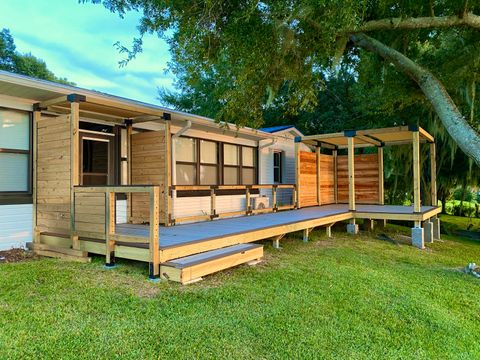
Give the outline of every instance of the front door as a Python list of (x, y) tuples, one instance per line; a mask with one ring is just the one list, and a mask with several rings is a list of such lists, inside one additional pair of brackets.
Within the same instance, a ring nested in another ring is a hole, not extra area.
[(83, 131), (80, 132), (80, 185), (112, 185), (114, 181), (114, 140), (115, 138), (113, 134), (106, 134)]

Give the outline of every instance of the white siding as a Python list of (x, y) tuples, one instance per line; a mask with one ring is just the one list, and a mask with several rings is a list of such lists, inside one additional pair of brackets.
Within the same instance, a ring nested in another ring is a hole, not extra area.
[(32, 242), (32, 229), (33, 207), (31, 204), (22, 204), (20, 205), (0, 205), (0, 250), (7, 250), (13, 248), (25, 247), (27, 242)]

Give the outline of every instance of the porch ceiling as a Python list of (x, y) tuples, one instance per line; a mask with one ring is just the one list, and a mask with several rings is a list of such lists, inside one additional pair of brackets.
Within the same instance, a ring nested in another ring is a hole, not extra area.
[(347, 148), (348, 144), (348, 137), (354, 137), (355, 139), (354, 143), (356, 147), (383, 146), (386, 145), (395, 145), (410, 144), (413, 142), (412, 131), (418, 131), (420, 136), (420, 142), (434, 142), (434, 139), (427, 131), (420, 127), (412, 126), (401, 126), (399, 127), (384, 128), (378, 129), (360, 130), (356, 131), (354, 130), (336, 133), (314, 135), (301, 137), (301, 142), (315, 146), (321, 145), (327, 147)]

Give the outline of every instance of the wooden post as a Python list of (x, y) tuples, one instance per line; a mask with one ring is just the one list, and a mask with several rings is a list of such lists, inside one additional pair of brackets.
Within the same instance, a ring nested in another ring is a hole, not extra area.
[(115, 254), (114, 250), (115, 248), (115, 244), (113, 240), (111, 240), (111, 235), (115, 235), (115, 227), (116, 223), (115, 214), (115, 193), (108, 191), (108, 187), (105, 196), (105, 219), (106, 225), (105, 230), (105, 237), (106, 247), (105, 251), (106, 257), (105, 266), (110, 267), (115, 266)]
[(272, 188), (272, 206), (273, 212), (276, 212), (277, 210), (277, 185), (273, 185)]
[(246, 215), (250, 215), (251, 211), (251, 207), (250, 200), (251, 202), (250, 195), (250, 189), (247, 185), (245, 194), (246, 196)]
[(159, 204), (160, 190), (158, 186), (152, 186), (150, 193), (150, 232), (149, 255), (150, 261), (149, 268), (150, 266), (149, 277), (151, 279), (158, 279), (160, 271), (159, 240)]
[(431, 143), (430, 144), (430, 160), (431, 182), (431, 205), (436, 207), (438, 206), (437, 193), (436, 169), (436, 146), (434, 142), (433, 142)]
[(355, 211), (356, 207), (355, 206), (355, 188), (354, 165), (354, 157), (355, 153), (354, 142), (354, 137), (349, 135), (348, 140), (348, 168), (349, 190), (349, 210), (351, 211)]
[(79, 172), (79, 148), (80, 150), (79, 141), (79, 103), (74, 101), (75, 102), (71, 102), (70, 127), (70, 138), (71, 142), (70, 155), (70, 222), (71, 236), (72, 248), (76, 250), (80, 250), (80, 245), (78, 238), (74, 232), (75, 228), (75, 204), (74, 187), (80, 185)]
[(167, 227), (171, 225), (172, 211), (172, 199), (170, 189), (171, 189), (172, 181), (171, 175), (172, 169), (172, 155), (171, 157), (172, 150), (172, 146), (170, 126), (170, 120), (165, 120), (165, 143), (166, 147), (165, 162), (165, 187), (164, 191), (165, 207), (165, 216), (164, 223)]
[(41, 112), (36, 110), (33, 114), (32, 144), (33, 163), (32, 176), (32, 186), (33, 208), (32, 230), (33, 232), (33, 243), (40, 243), (40, 233), (37, 227), (37, 163), (38, 151), (37, 147), (38, 139), (38, 122), (41, 117)]
[(301, 208), (300, 193), (300, 180), (301, 182), (300, 175), (300, 150), (301, 138), (296, 136), (295, 141), (295, 149), (294, 147), (295, 155), (295, 180), (296, 188), (294, 192), (294, 197), (296, 208)]
[(321, 164), (321, 148), (318, 144), (316, 148), (315, 147), (316, 153), (316, 160), (317, 186), (317, 205), (321, 206), (321, 168), (320, 170)]
[(210, 195), (211, 205), (211, 213), (210, 211), (211, 220), (213, 220), (216, 216), (216, 196), (215, 187), (212, 186)]
[(379, 184), (379, 190), (378, 188), (379, 194), (379, 203), (380, 205), (384, 205), (384, 148), (382, 147), (378, 147), (378, 155), (379, 175), (379, 180), (378, 178)]
[(420, 153), (419, 132), (417, 131), (412, 131), (413, 149), (413, 182), (414, 212), (417, 213), (421, 212), (420, 183)]
[(332, 152), (334, 163), (334, 202), (337, 203), (338, 203), (338, 184), (337, 165), (337, 155), (338, 151), (337, 150), (333, 150)]
[[(132, 185), (132, 119), (126, 119), (125, 122), (126, 125), (127, 139), (127, 184)], [(130, 223), (133, 215), (132, 210), (132, 193), (127, 193), (127, 221)]]

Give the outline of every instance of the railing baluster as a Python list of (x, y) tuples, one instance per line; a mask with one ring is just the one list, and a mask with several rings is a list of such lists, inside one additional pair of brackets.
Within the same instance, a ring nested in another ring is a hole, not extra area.
[(210, 196), (211, 200), (210, 205), (211, 207), (210, 212), (211, 220), (213, 220), (216, 216), (216, 195), (215, 188), (216, 187), (212, 186), (210, 192)]

